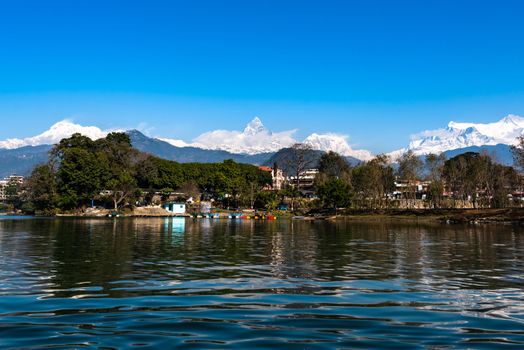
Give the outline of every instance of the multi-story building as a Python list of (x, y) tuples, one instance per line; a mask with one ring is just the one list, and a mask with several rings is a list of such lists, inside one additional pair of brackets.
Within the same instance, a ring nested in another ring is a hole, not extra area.
[(12, 175), (7, 177), (2, 180), (0, 180), (0, 201), (4, 201), (8, 199), (7, 187), (11, 186), (15, 185), (21, 188), (24, 182), (24, 177), (16, 175)]
[(430, 181), (416, 181), (412, 183), (406, 180), (398, 179), (395, 182), (395, 190), (390, 196), (397, 199), (416, 197), (412, 199), (420, 199), (425, 200), (427, 196), (428, 189), (431, 183)]
[(23, 185), (24, 181), (24, 177), (22, 176), (16, 175), (12, 175), (5, 178), (4, 179), (8, 184), (12, 184)]
[(272, 187), (267, 189), (277, 190), (281, 190), (284, 186), (286, 179), (283, 170), (275, 166), (273, 168), (266, 166), (259, 166), (259, 169), (266, 172), (271, 173), (272, 179)]
[(298, 181), (296, 176), (291, 176), (287, 178), (289, 184), (296, 187), (298, 183), (298, 188), (302, 193), (307, 194), (313, 194), (314, 190), (315, 180), (319, 172), (319, 169), (309, 169), (302, 172), (299, 176)]

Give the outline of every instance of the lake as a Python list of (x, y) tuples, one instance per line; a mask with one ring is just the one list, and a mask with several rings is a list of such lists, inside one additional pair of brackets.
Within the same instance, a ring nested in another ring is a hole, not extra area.
[(390, 222), (220, 221), (181, 219), (45, 219), (0, 217), (0, 348), (97, 348), (264, 349), (469, 349), (524, 348), (524, 229), (512, 226), (462, 226)]

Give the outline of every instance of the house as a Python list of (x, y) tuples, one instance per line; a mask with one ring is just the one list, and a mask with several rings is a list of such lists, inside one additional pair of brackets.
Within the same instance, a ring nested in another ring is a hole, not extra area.
[(186, 212), (186, 205), (185, 203), (173, 202), (166, 202), (163, 206), (164, 209), (169, 212), (175, 214), (185, 214)]
[[(271, 167), (265, 166), (258, 166), (259, 170), (263, 171), (267, 173), (271, 174), (272, 178), (273, 176), (273, 169)], [(264, 190), (268, 190), (268, 191), (273, 189), (274, 188), (270, 185), (266, 185), (264, 188)]]
[[(319, 169), (309, 169), (300, 173), (298, 180), (298, 188), (303, 194), (307, 194), (311, 195), (315, 192), (314, 190), (315, 180), (319, 172)], [(287, 180), (292, 186), (296, 187), (297, 183), (297, 176), (290, 176)]]
[(275, 163), (275, 165), (273, 168), (266, 166), (259, 166), (259, 169), (266, 172), (270, 173), (272, 177), (272, 183), (271, 188), (267, 188), (267, 189), (271, 190), (281, 190), (283, 187), (286, 180), (283, 170), (278, 168)]
[(413, 199), (417, 199), (426, 200), (429, 187), (432, 183), (429, 181), (416, 181), (412, 183), (409, 181), (401, 179), (395, 179), (395, 189), (391, 196), (392, 198), (399, 199), (406, 198), (410, 198), (414, 195)]
[(7, 177), (6, 177), (2, 180), (0, 180), (0, 201), (4, 201), (8, 199), (9, 195), (7, 190), (10, 186), (14, 186), (17, 188), (18, 194), (15, 195), (20, 195), (21, 186), (22, 187), (24, 183), (24, 177), (16, 175), (12, 175)]
[(273, 189), (276, 190), (280, 190), (284, 187), (286, 180), (283, 170), (278, 168), (275, 166), (273, 170), (272, 176), (273, 182)]
[(11, 175), (7, 177), (3, 180), (5, 181), (9, 184), (23, 185), (24, 183), (24, 178), (23, 176), (15, 175)]

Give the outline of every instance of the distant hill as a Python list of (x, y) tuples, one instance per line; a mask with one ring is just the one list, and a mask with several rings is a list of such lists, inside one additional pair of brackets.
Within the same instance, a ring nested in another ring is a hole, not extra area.
[(47, 162), (48, 158), (48, 153), (53, 146), (48, 145), (43, 145), (39, 146), (28, 146), (15, 149), (0, 149), (0, 179), (13, 174), (26, 176), (31, 173), (32, 170), (36, 165)]
[(127, 132), (131, 140), (133, 147), (141, 151), (164, 159), (176, 161), (182, 163), (196, 162), (205, 163), (210, 163), (221, 162), (228, 159), (231, 159), (239, 163), (243, 163), (260, 165), (266, 162), (274, 153), (263, 153), (254, 155), (242, 154), (236, 154), (225, 151), (215, 150), (209, 150), (193, 147), (177, 147), (158, 139), (148, 137), (142, 133), (136, 130), (132, 130)]
[[(289, 168), (290, 148), (285, 148), (275, 153), (265, 153), (252, 155), (244, 154), (236, 154), (225, 151), (200, 149), (195, 147), (177, 147), (163, 141), (148, 137), (139, 131), (133, 130), (128, 132), (128, 134), (134, 147), (141, 151), (158, 157), (183, 163), (194, 162), (208, 163), (221, 162), (228, 159), (241, 163), (272, 166), (276, 164), (287, 173), (292, 173)], [(15, 149), (0, 149), (0, 178), (13, 174), (17, 174), (25, 176), (29, 175), (34, 167), (39, 164), (44, 163), (48, 160), (48, 153), (52, 147), (51, 145), (42, 145), (38, 146), (28, 146)], [(512, 165), (513, 161), (510, 146), (503, 144), (492, 146), (474, 146), (443, 152), (448, 159), (460, 154), (468, 152), (486, 152), (494, 157), (497, 162), (506, 165)], [(317, 167), (319, 159), (326, 152), (317, 150), (311, 150), (308, 156), (311, 160), (310, 167)], [(350, 165), (358, 165), (361, 161), (352, 157), (346, 157)]]
[(493, 157), (494, 161), (495, 161), (501, 164), (510, 166), (513, 165), (513, 156), (511, 152), (511, 146), (504, 144), (498, 144), (496, 145), (474, 146), (452, 150), (444, 152), (447, 159), (449, 159), (461, 154), (469, 152), (473, 152), (480, 153), (485, 152), (489, 155)]
[[(293, 173), (293, 166), (289, 160), (293, 158), (292, 153), (293, 152), (291, 148), (284, 148), (279, 151), (270, 157), (263, 165), (270, 166), (272, 167), (275, 164), (286, 173), (291, 174)], [(318, 167), (320, 159), (326, 152), (317, 150), (309, 150), (307, 154), (306, 158), (309, 164), (308, 168), (314, 168)], [(348, 164), (354, 166), (360, 164), (362, 161), (352, 157), (346, 157)]]
[[(241, 154), (234, 154), (226, 151), (212, 150), (208, 150), (192, 147), (176, 147), (166, 142), (156, 139), (148, 137), (136, 130), (128, 131), (133, 147), (141, 151), (164, 159), (176, 161), (182, 163), (196, 162), (207, 163), (221, 162), (228, 159), (231, 159), (239, 163), (243, 163), (259, 165), (264, 164), (274, 153), (265, 153), (253, 155)], [(42, 145), (40, 146), (28, 146), (15, 149), (0, 149), (0, 178), (13, 174), (17, 174), (25, 176), (29, 175), (34, 167), (39, 164), (47, 162), (48, 158), (48, 153), (53, 145)]]

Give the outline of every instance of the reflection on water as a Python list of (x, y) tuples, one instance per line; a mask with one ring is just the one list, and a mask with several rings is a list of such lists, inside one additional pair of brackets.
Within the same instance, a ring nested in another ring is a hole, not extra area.
[(249, 348), (331, 349), (336, 348), (473, 348), (524, 347), (524, 230), (510, 226), (450, 226), (369, 222), (224, 221), (172, 219), (43, 219), (13, 220), (4, 217), (0, 221), (0, 347), (26, 348), (57, 347), (125, 347)]

